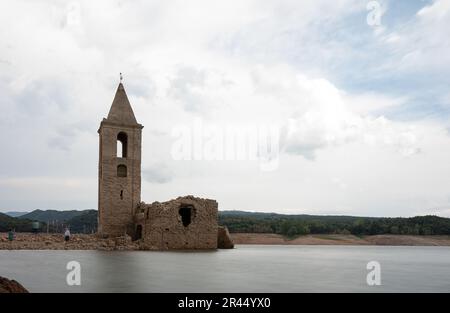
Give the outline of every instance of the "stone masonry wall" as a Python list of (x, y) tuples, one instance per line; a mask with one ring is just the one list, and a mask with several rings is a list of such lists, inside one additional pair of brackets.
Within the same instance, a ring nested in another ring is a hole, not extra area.
[[(140, 201), (141, 185), (140, 169), (141, 163), (141, 129), (131, 127), (115, 125), (105, 122), (103, 122), (99, 131), (100, 137), (99, 191), (99, 233), (103, 235), (112, 236), (122, 236), (126, 233), (131, 236), (134, 236), (134, 227), (133, 223), (134, 209)], [(128, 154), (126, 158), (116, 157), (117, 137), (118, 132), (123, 132), (127, 134), (128, 140)], [(120, 163), (127, 167), (127, 177), (117, 177), (117, 167)]]
[(197, 198), (192, 196), (181, 197), (162, 203), (156, 202), (149, 204), (142, 204), (138, 210), (141, 212), (136, 215), (136, 225), (142, 227), (142, 244), (145, 249), (159, 250), (174, 249), (217, 249), (218, 220), (218, 203), (214, 200)]

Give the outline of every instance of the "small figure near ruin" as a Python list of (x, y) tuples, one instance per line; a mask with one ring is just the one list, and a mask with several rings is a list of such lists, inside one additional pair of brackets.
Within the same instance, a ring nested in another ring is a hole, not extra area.
[(8, 240), (11, 242), (14, 240), (15, 234), (13, 230), (14, 229), (10, 229), (8, 232)]
[(64, 239), (67, 243), (70, 239), (70, 235), (71, 236), (69, 228), (66, 228), (65, 231), (64, 235)]
[(101, 237), (118, 237), (126, 235), (139, 242), (142, 249), (156, 250), (177, 249), (202, 249), (233, 248), (233, 243), (227, 230), (218, 226), (218, 203), (214, 200), (187, 196), (164, 202), (155, 202), (149, 205), (141, 201), (141, 171), (142, 125), (137, 122), (123, 85), (122, 76), (107, 117), (102, 120), (98, 131), (99, 135), (99, 161), (98, 218), (98, 232)]

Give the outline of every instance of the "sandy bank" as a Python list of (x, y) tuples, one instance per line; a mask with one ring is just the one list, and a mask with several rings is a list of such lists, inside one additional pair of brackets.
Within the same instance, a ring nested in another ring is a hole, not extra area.
[(289, 239), (277, 234), (236, 233), (232, 233), (231, 235), (235, 244), (261, 244), (284, 245), (386, 245), (427, 246), (450, 246), (450, 236), (421, 236), (399, 235), (384, 235), (364, 236), (360, 237), (352, 235), (312, 235), (300, 236), (293, 239)]

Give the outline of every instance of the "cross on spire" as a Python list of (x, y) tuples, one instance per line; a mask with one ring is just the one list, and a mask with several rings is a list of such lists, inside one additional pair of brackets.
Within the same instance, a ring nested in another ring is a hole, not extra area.
[(121, 72), (120, 74), (120, 82), (121, 84), (123, 80), (123, 76)]

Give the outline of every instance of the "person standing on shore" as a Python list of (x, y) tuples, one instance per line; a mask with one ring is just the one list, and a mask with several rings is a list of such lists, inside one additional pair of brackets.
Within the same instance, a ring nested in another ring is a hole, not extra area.
[(70, 236), (71, 236), (70, 232), (68, 228), (66, 228), (64, 235), (64, 239), (66, 242), (70, 240)]
[(8, 233), (8, 239), (11, 243), (14, 239), (14, 233), (13, 229), (10, 229)]

